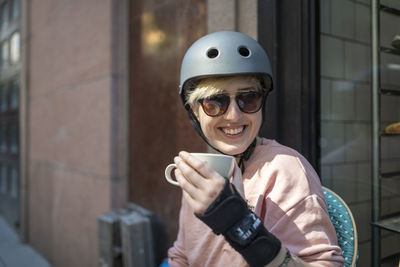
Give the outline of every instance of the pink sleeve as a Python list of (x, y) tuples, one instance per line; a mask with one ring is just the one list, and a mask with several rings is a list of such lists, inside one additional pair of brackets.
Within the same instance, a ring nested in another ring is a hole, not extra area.
[(168, 250), (168, 260), (169, 266), (174, 267), (188, 266), (189, 265), (185, 254), (184, 237), (184, 228), (183, 223), (185, 215), (185, 205), (183, 204), (183, 200), (182, 198), (182, 203), (180, 211), (179, 222), (179, 229), (177, 237), (177, 239), (174, 243), (172, 247)]
[(312, 266), (342, 266), (343, 262), (340, 249), (337, 245), (336, 236), (334, 229), (324, 208), (324, 201), (315, 195), (311, 195), (300, 202), (277, 221), (270, 231), (280, 237), (282, 244), (293, 254), (297, 256)]
[(341, 250), (338, 245), (335, 231), (328, 214), (324, 196), (318, 175), (306, 159), (294, 150), (274, 142), (264, 141), (265, 146), (264, 150), (259, 149), (259, 156), (253, 161), (255, 173), (245, 181), (245, 191), (255, 205), (255, 211), (262, 219), (267, 230), (274, 234), (291, 253), (312, 266), (343, 266), (344, 259), (341, 255)]
[(283, 245), (294, 255), (313, 266), (343, 266), (343, 259), (340, 248), (338, 245), (335, 231), (328, 214), (318, 175), (315, 172), (311, 166), (301, 155), (289, 152), (279, 154), (270, 166), (265, 170), (264, 174), (270, 177), (267, 187), (267, 193), (265, 196), (265, 213), (262, 213), (266, 228), (272, 233), (279, 238)]

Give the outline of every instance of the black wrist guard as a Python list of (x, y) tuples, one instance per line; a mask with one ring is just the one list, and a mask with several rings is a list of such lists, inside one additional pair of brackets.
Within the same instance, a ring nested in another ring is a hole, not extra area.
[(281, 248), (281, 243), (277, 238), (266, 230), (261, 221), (254, 213), (249, 210), (246, 203), (231, 183), (227, 181), (224, 188), (216, 199), (206, 211), (204, 215), (195, 215), (211, 228), (215, 234), (222, 234), (230, 245), (243, 256), (250, 266), (264, 266), (275, 258)]

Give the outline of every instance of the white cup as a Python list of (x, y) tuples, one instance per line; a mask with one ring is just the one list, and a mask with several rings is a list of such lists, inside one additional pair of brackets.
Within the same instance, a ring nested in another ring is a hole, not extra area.
[[(232, 176), (234, 168), (234, 164), (235, 158), (231, 156), (227, 155), (218, 154), (204, 153), (192, 153), (190, 154), (198, 158), (207, 164), (211, 168), (217, 172), (223, 177), (228, 179)], [(168, 182), (179, 187), (179, 183), (171, 177), (172, 171), (177, 167), (174, 163), (168, 165), (165, 170), (165, 177)]]

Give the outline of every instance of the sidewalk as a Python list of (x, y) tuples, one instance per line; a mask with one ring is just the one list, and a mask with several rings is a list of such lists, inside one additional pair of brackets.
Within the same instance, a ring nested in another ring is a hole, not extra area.
[(4, 219), (0, 215), (0, 267), (50, 267), (50, 264), (32, 248), (28, 245), (21, 243), (18, 236), (10, 226), (6, 223)]

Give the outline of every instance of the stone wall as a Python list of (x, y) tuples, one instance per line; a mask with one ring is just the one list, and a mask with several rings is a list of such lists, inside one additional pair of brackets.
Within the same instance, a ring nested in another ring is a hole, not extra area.
[(111, 86), (110, 51), (110, 9), (111, 5), (110, 1), (33, 1), (29, 6), (27, 66), (28, 78), (28, 152), (27, 156), (28, 180), (28, 241), (55, 266), (97, 266), (98, 257), (97, 216), (109, 210), (110, 206), (110, 90)]

